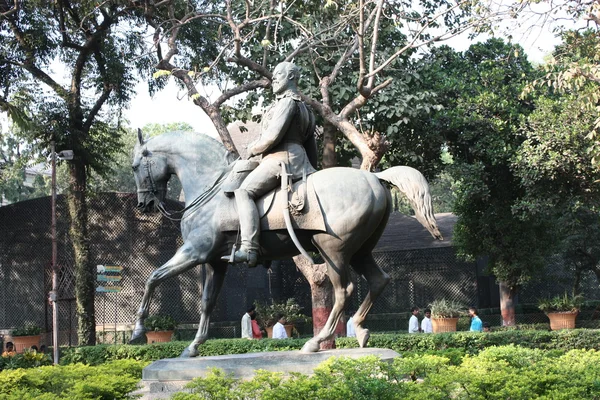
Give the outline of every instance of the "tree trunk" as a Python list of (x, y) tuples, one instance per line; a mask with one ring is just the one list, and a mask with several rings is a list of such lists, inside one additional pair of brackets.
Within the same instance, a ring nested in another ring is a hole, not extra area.
[[(326, 274), (327, 268), (325, 264), (311, 264), (303, 256), (297, 256), (293, 258), (296, 265), (310, 284), (312, 305), (313, 334), (318, 335), (323, 328), (331, 312), (333, 305), (333, 290), (331, 282)], [(335, 339), (331, 339), (320, 343), (321, 350), (331, 349), (335, 349)], [(335, 330), (337, 335), (345, 335), (345, 324), (341, 320)]]
[(516, 326), (515, 308), (515, 299), (517, 292), (517, 288), (509, 285), (503, 282), (499, 282), (500, 300), (501, 305), (502, 325), (505, 326)]
[(325, 121), (323, 127), (323, 150), (322, 165), (323, 169), (329, 168), (337, 166), (337, 157), (335, 149), (337, 140), (337, 136), (338, 132), (336, 127), (327, 121)]
[(95, 345), (96, 340), (94, 298), (95, 300), (95, 278), (93, 268), (90, 261), (88, 226), (88, 212), (86, 198), (86, 174), (85, 167), (80, 160), (76, 160), (70, 164), (70, 191), (68, 197), (68, 203), (70, 219), (70, 234), (74, 249), (76, 313), (78, 322), (78, 335), (79, 345)]

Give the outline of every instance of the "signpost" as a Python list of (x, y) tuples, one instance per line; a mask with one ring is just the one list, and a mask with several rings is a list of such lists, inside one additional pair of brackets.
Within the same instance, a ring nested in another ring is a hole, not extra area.
[[(97, 265), (97, 282), (96, 293), (120, 293), (124, 287), (118, 285), (122, 279), (123, 266), (105, 265)], [(116, 342), (117, 324), (117, 307), (115, 307), (115, 340)], [(105, 305), (106, 301), (106, 297), (104, 297), (103, 325), (106, 318)]]

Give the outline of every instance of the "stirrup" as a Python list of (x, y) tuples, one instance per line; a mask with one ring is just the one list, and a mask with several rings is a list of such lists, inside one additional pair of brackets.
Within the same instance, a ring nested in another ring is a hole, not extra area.
[(255, 267), (258, 263), (258, 252), (254, 250), (247, 250), (242, 247), (230, 256), (226, 256), (222, 257), (222, 259), (231, 263), (246, 262), (249, 267)]

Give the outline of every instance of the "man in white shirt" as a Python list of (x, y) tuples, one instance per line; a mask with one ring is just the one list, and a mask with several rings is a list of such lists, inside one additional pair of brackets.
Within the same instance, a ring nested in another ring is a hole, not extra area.
[(418, 318), (419, 312), (420, 311), (418, 307), (414, 307), (411, 309), (412, 315), (409, 320), (408, 332), (411, 333), (419, 333), (420, 331)]
[(429, 309), (425, 309), (424, 312), (425, 317), (423, 319), (421, 323), (421, 331), (424, 333), (433, 333), (433, 331), (431, 319), (431, 310)]
[(253, 305), (249, 307), (247, 311), (242, 318), (241, 323), (241, 332), (242, 330), (241, 336), (242, 338), (253, 339), (252, 330), (252, 325), (251, 318), (254, 313), (255, 315), (255, 306)]
[(351, 311), (350, 316), (347, 322), (346, 329), (346, 336), (349, 337), (356, 337), (356, 334), (353, 323), (353, 319), (352, 315), (355, 313)]
[(284, 326), (285, 320), (285, 318), (283, 314), (279, 314), (277, 318), (278, 318), (278, 322), (274, 325), (272, 338), (275, 339), (283, 339), (288, 338), (287, 333)]

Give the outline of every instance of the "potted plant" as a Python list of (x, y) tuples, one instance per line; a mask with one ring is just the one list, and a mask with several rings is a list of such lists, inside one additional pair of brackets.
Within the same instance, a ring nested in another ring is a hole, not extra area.
[(456, 328), (459, 317), (463, 314), (466, 308), (464, 305), (456, 301), (443, 298), (443, 299), (433, 301), (428, 306), (431, 310), (431, 318), (433, 330), (434, 333), (445, 332), (456, 332)]
[(564, 295), (560, 295), (550, 298), (543, 298), (538, 301), (538, 308), (544, 312), (550, 320), (550, 325), (552, 330), (567, 329), (571, 329), (575, 328), (575, 321), (583, 302), (583, 297), (580, 295), (569, 295), (565, 291)]
[(144, 326), (146, 330), (147, 342), (150, 343), (170, 342), (177, 324), (176, 322), (170, 315), (154, 315), (147, 318), (144, 322)]
[(22, 327), (15, 329), (11, 331), (11, 335), (15, 350), (18, 353), (23, 353), (27, 349), (31, 348), (31, 346), (35, 346), (40, 347), (40, 343), (42, 328), (35, 324), (30, 322), (26, 322)]
[(277, 321), (277, 317), (279, 314), (283, 314), (286, 320), (285, 328), (288, 337), (292, 337), (292, 332), (295, 326), (311, 322), (311, 318), (302, 313), (302, 309), (293, 297), (284, 302), (274, 302), (269, 305), (265, 303), (256, 303), (256, 319), (260, 327), (266, 331), (269, 338), (272, 338), (272, 331), (273, 327)]

